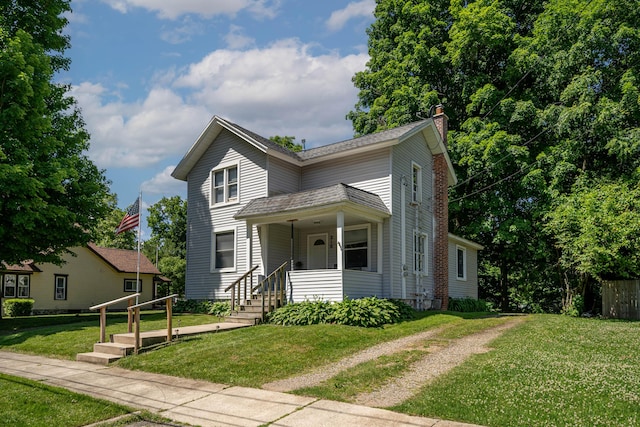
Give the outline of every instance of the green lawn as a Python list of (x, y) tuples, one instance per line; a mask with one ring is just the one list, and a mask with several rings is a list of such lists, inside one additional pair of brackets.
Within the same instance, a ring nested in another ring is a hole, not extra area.
[[(640, 322), (574, 318), (552, 315), (533, 315), (495, 341), (491, 352), (473, 356), (465, 363), (426, 387), (415, 397), (392, 409), (411, 414), (462, 421), (490, 426), (640, 426)], [(345, 372), (314, 389), (305, 390), (308, 394), (348, 401), (360, 392), (371, 390), (404, 371), (432, 344), (445, 346), (448, 341), (486, 328), (506, 320), (473, 315), (430, 312), (415, 320), (375, 329), (333, 325), (318, 325), (299, 327), (283, 327), (268, 325), (183, 339), (159, 349), (123, 359), (118, 364), (123, 367), (207, 380), (225, 384), (258, 387), (265, 383), (304, 372), (350, 355), (366, 347), (432, 328), (442, 328), (441, 333), (434, 339), (401, 353), (365, 363)], [(82, 351), (98, 337), (97, 319), (65, 325), (11, 329), (0, 337), (0, 348), (61, 357), (75, 357), (76, 340), (84, 342)], [(160, 314), (150, 314), (144, 328), (163, 327), (164, 317)], [(180, 316), (181, 325), (214, 320), (211, 316)], [(110, 318), (110, 328), (122, 329), (127, 319)]]
[(522, 325), (508, 331), (494, 343), (494, 352), (475, 356), (471, 360), (424, 388), (418, 396), (392, 409), (398, 411), (417, 415), (437, 417), (491, 426), (640, 426), (640, 322), (628, 322), (608, 320), (573, 318), (551, 315), (535, 315)]
[[(39, 316), (12, 318), (3, 318), (0, 322), (0, 349), (36, 354), (51, 357), (69, 359), (75, 359), (77, 353), (93, 351), (93, 344), (99, 340), (99, 317), (95, 314), (78, 315)], [(166, 315), (161, 311), (142, 312), (141, 319), (141, 327), (142, 331), (166, 328)], [(217, 317), (205, 315), (197, 315), (175, 314), (173, 321), (173, 327), (186, 326), (207, 323), (214, 323), (218, 321)], [(108, 313), (106, 335), (127, 332), (127, 313)]]
[(128, 408), (110, 402), (71, 392), (61, 388), (53, 387), (31, 380), (0, 374), (0, 398), (1, 410), (0, 425), (7, 426), (41, 427), (58, 426), (81, 426), (109, 419), (132, 412)]

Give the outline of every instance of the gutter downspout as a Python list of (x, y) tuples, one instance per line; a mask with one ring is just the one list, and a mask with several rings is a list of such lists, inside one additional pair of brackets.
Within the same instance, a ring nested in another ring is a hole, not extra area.
[(405, 175), (402, 175), (400, 179), (401, 185), (402, 186), (401, 191), (401, 297), (403, 300), (407, 298), (406, 291), (406, 278), (407, 274), (406, 255), (406, 196), (407, 180)]

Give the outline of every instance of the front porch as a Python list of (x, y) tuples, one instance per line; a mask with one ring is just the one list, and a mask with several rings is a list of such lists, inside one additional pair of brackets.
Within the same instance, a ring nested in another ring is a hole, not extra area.
[(324, 270), (296, 270), (289, 272), (288, 291), (288, 297), (291, 302), (299, 302), (316, 298), (324, 300), (340, 302), (347, 297), (353, 299), (371, 296), (383, 297), (382, 274), (375, 272), (347, 270), (326, 269)]
[(379, 196), (344, 184), (339, 184), (330, 187), (253, 200), (234, 217), (247, 223), (247, 247), (251, 248), (247, 265), (261, 265), (263, 275), (268, 274), (286, 260), (290, 261), (287, 275), (287, 301), (292, 302), (317, 299), (341, 302), (344, 298), (359, 298), (369, 296), (384, 297), (383, 279), (384, 273), (384, 223), (391, 215)]

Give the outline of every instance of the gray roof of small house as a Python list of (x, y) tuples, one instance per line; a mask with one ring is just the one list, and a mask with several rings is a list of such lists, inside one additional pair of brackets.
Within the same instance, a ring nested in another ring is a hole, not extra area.
[(299, 192), (261, 198), (252, 200), (233, 217), (239, 219), (261, 216), (266, 216), (276, 214), (334, 205), (344, 203), (352, 203), (389, 215), (389, 210), (378, 195), (342, 183), (331, 186)]

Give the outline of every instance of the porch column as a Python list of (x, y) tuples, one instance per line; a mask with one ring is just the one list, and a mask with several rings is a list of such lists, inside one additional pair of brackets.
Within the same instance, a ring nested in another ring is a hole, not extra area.
[(336, 235), (337, 263), (337, 270), (344, 270), (344, 249), (343, 245), (344, 237), (344, 212), (338, 210), (336, 220), (337, 225), (336, 230)]
[(377, 263), (376, 272), (382, 273), (383, 269), (382, 262), (383, 264), (383, 222), (378, 222), (376, 226), (377, 226)]
[(247, 221), (246, 224), (246, 271), (249, 271), (253, 267), (252, 265), (253, 249), (252, 244), (253, 224)]

